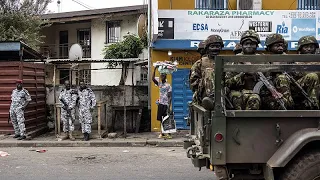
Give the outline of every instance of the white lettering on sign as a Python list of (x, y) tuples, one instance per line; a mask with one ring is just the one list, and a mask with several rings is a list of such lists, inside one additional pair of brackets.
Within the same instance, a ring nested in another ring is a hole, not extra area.
[(168, 27), (171, 28), (173, 27), (173, 21), (168, 21)]
[(298, 42), (291, 42), (290, 45), (291, 43), (290, 47), (292, 48), (296, 48), (298, 46)]
[(190, 47), (198, 47), (198, 46), (200, 42), (201, 41), (190, 41)]
[(159, 21), (159, 26), (157, 27), (164, 27), (164, 21)]

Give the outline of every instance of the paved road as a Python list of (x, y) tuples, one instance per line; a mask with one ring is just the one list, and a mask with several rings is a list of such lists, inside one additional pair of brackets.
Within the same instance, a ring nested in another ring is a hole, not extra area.
[(210, 180), (215, 179), (213, 172), (204, 168), (199, 173), (198, 169), (194, 168), (189, 159), (185, 157), (185, 152), (183, 148), (157, 148), (153, 147), (115, 148), (83, 148), (76, 147), (72, 148), (46, 148), (48, 151), (44, 153), (38, 153), (34, 151), (29, 151), (33, 148), (2, 148), (0, 151), (7, 151), (11, 156), (0, 157), (0, 180), (15, 180), (19, 179), (28, 180), (196, 180)]

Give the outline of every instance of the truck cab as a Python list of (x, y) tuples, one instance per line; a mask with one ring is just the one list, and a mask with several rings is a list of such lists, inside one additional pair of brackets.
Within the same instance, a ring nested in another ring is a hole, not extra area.
[[(320, 180), (320, 110), (230, 110), (226, 106), (224, 82), (225, 72), (242, 72), (255, 73), (260, 72), (264, 73), (269, 72), (320, 72), (320, 65), (308, 64), (310, 62), (316, 62), (320, 59), (319, 55), (271, 55), (249, 56), (230, 56), (218, 55), (215, 62), (214, 100), (209, 100), (201, 105), (190, 105), (190, 137), (188, 141), (185, 141), (185, 148), (187, 152), (187, 157), (190, 158), (194, 166), (200, 169), (204, 167), (214, 172), (218, 179), (241, 179), (294, 180)], [(243, 64), (237, 64), (240, 62), (251, 62), (251, 65)], [(304, 62), (297, 64), (292, 64), (295, 62)]]

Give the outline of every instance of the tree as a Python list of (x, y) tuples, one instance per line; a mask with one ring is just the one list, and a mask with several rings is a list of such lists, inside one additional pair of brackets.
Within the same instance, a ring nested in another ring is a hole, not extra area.
[(26, 43), (31, 47), (38, 50), (38, 46), (42, 43), (41, 29), (49, 25), (47, 21), (41, 19), (40, 15), (46, 13), (48, 5), (52, 0), (0, 0), (0, 41), (18, 41), (20, 40)]
[[(137, 36), (132, 34), (127, 34), (129, 35), (124, 36), (124, 40), (120, 42), (115, 43), (105, 47), (103, 51), (105, 56), (103, 57), (106, 59), (119, 59), (134, 58), (138, 58), (141, 53), (146, 46), (146, 43), (143, 41), (146, 39), (142, 38), (142, 39)], [(119, 85), (124, 85), (127, 77), (127, 69), (130, 63), (126, 62), (122, 62), (122, 73)], [(116, 61), (112, 61), (107, 65), (110, 67), (115, 67), (119, 65), (120, 64)]]

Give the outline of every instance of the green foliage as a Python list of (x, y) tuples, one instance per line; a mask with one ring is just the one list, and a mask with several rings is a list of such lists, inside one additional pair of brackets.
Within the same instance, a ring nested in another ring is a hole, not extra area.
[[(132, 34), (127, 34), (129, 35), (124, 36), (124, 40), (120, 42), (115, 43), (107, 46), (103, 49), (104, 57), (106, 59), (117, 59), (134, 58), (138, 58), (139, 56), (142, 52), (145, 47), (145, 45), (142, 39), (137, 36)], [(110, 62), (109, 65), (113, 67), (118, 65), (118, 63), (116, 62)]]
[(48, 25), (47, 21), (43, 20), (38, 16), (46, 12), (47, 7), (51, 0), (0, 0), (0, 41), (22, 41), (26, 43), (31, 47), (38, 50), (37, 46), (42, 43), (42, 37), (40, 32), (42, 28)]

